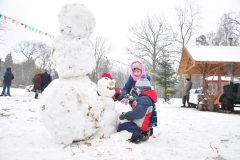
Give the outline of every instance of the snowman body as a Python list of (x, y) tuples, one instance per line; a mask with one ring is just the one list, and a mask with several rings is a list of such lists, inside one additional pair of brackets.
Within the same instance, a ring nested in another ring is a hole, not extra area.
[(104, 77), (100, 79), (97, 84), (97, 90), (100, 95), (98, 98), (98, 102), (101, 104), (102, 104), (103, 113), (101, 115), (101, 120), (102, 118), (101, 124), (101, 128), (99, 132), (100, 135), (104, 135), (105, 137), (109, 137), (114, 133), (117, 131), (118, 121), (118, 115), (115, 109), (115, 104), (113, 99), (111, 98), (114, 96), (115, 92), (115, 81), (108, 78), (108, 77)]
[(96, 86), (86, 75), (94, 69), (96, 64), (94, 57), (94, 51), (88, 39), (95, 27), (95, 18), (91, 11), (84, 5), (76, 3), (68, 4), (63, 7), (59, 14), (59, 24), (61, 35), (53, 41), (52, 48), (51, 58), (59, 77), (59, 79), (52, 81), (48, 87), (44, 91), (40, 100), (40, 112), (42, 121), (44, 125), (55, 139), (60, 143), (68, 144), (74, 141), (84, 140), (89, 138), (98, 132), (101, 126), (101, 114), (102, 110), (101, 105), (98, 104)]

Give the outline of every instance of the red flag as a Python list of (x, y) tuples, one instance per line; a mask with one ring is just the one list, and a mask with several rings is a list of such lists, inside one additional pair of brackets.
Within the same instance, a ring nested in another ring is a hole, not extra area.
[(28, 25), (25, 25), (25, 29), (27, 26)]
[(12, 22), (13, 23), (16, 21), (13, 19)]
[(42, 31), (39, 31), (39, 35), (41, 32)]
[(53, 37), (54, 39), (54, 36)]
[(7, 16), (4, 16), (4, 20), (8, 19), (7, 18)]

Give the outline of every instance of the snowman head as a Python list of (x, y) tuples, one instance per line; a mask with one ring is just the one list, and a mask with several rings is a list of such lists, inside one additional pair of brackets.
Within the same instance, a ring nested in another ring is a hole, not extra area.
[(104, 77), (100, 79), (97, 84), (97, 90), (100, 95), (106, 97), (110, 97), (110, 99), (113, 95), (114, 97), (115, 91), (115, 85), (116, 81), (115, 80), (111, 80), (111, 79), (107, 77)]
[(88, 9), (88, 7), (82, 4), (76, 3), (71, 3), (62, 7), (62, 8), (58, 16), (59, 26), (59, 27), (61, 34), (64, 34), (77, 37), (85, 38), (89, 38), (92, 33), (93, 33), (96, 23), (95, 17), (92, 12)]

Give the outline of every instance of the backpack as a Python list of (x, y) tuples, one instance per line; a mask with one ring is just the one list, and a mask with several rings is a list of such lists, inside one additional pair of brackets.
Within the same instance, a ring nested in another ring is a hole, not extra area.
[(157, 113), (155, 104), (153, 101), (153, 107), (151, 120), (150, 127), (151, 130), (152, 128), (153, 127), (157, 127)]

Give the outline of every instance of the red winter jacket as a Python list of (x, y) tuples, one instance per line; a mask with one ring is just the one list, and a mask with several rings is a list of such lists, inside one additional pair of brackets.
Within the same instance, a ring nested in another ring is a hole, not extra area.
[(132, 122), (136, 123), (138, 127), (144, 131), (148, 131), (150, 128), (151, 119), (153, 106), (151, 105), (153, 105), (152, 100), (155, 104), (157, 101), (157, 95), (155, 91), (153, 90), (147, 90), (138, 96), (134, 102), (133, 101), (132, 108), (133, 110), (126, 113), (126, 118)]
[(41, 85), (42, 81), (41, 78), (41, 74), (37, 74), (35, 80), (34, 89), (41, 90)]

